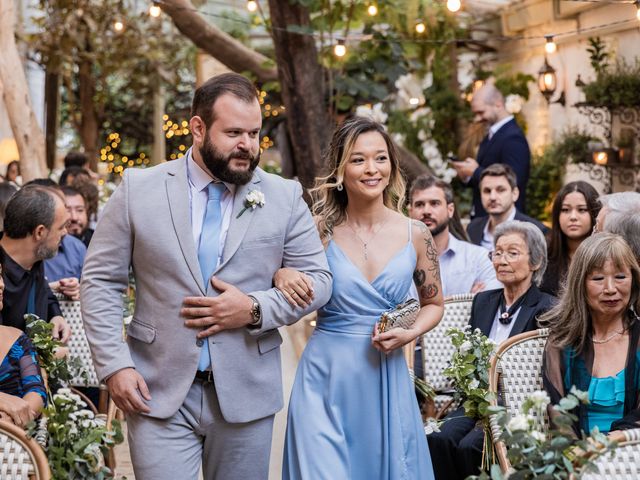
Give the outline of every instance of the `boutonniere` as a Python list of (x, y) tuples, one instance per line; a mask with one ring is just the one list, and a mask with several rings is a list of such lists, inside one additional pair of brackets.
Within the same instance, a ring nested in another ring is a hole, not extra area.
[(265, 204), (265, 197), (262, 191), (256, 190), (251, 190), (246, 196), (244, 202), (244, 207), (239, 213), (236, 218), (238, 218), (248, 209), (254, 210), (257, 207), (263, 207)]

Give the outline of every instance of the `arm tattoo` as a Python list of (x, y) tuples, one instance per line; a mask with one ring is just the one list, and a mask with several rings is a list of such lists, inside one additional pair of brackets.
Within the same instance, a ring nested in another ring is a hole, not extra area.
[(425, 237), (426, 257), (429, 263), (427, 270), (431, 274), (433, 283), (425, 284), (427, 277), (425, 270), (417, 268), (413, 274), (413, 278), (419, 293), (421, 299), (428, 300), (437, 296), (439, 292), (438, 282), (440, 284), (440, 270), (437, 250), (434, 243), (431, 235), (428, 229), (424, 223), (419, 221), (414, 221), (413, 224), (419, 228)]
[(428, 269), (433, 276), (435, 281), (440, 282), (440, 272), (439, 261), (438, 257), (437, 250), (432, 239), (430, 235), (425, 239), (426, 249), (426, 256), (431, 264)]
[(421, 269), (416, 269), (413, 274), (413, 278), (419, 293), (421, 300), (428, 300), (437, 296), (438, 292), (438, 286), (434, 283), (429, 284), (425, 285), (426, 277), (425, 271)]

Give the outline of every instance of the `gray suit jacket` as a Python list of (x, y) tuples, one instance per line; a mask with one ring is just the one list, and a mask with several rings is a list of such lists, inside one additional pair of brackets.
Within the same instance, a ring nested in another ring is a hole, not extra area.
[[(194, 379), (200, 352), (196, 342), (197, 330), (186, 327), (179, 313), (184, 297), (201, 295), (216, 296), (218, 292), (203, 283), (191, 228), (188, 183), (185, 158), (144, 170), (127, 170), (121, 183), (104, 209), (88, 251), (82, 276), (81, 299), (83, 318), (98, 376), (103, 380), (123, 368), (135, 367), (147, 382), (152, 398), (149, 404), (152, 418), (169, 418), (181, 406)], [(220, 407), (225, 420), (234, 423), (247, 422), (274, 414), (283, 407), (279, 344), (283, 342), (277, 327), (295, 322), (304, 314), (322, 307), (330, 297), (332, 284), (324, 250), (298, 183), (269, 174), (258, 168), (249, 183), (237, 189), (221, 263), (214, 275), (256, 297), (262, 308), (262, 326), (258, 329), (244, 328), (224, 331), (209, 337), (213, 374)], [(314, 281), (315, 300), (307, 310), (291, 308), (280, 292), (271, 286), (273, 275), (283, 265), (307, 273)], [(127, 285), (130, 265), (136, 278), (136, 307), (125, 343), (122, 333), (122, 294)], [(246, 194), (255, 189), (264, 192), (265, 205), (238, 215), (243, 208)]]

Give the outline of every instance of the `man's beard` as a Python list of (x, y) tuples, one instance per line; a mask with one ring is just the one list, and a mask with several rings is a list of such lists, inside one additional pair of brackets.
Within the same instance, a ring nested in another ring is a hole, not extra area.
[(433, 237), (435, 237), (441, 233), (448, 227), (449, 221), (448, 219), (447, 221), (440, 223), (435, 223), (437, 224), (433, 227), (429, 229), (432, 236)]
[[(205, 165), (214, 176), (221, 181), (237, 185), (243, 185), (247, 183), (251, 180), (253, 173), (259, 162), (260, 158), (260, 154), (253, 156), (248, 152), (239, 150), (235, 150), (226, 156), (219, 152), (210, 141), (207, 135), (202, 146), (199, 150), (200, 154)], [(237, 171), (229, 169), (229, 163), (231, 158), (245, 159), (250, 161), (250, 165), (247, 171)]]
[(35, 255), (38, 260), (47, 260), (55, 257), (58, 253), (59, 246), (54, 249), (48, 248), (44, 240), (41, 244), (36, 247)]

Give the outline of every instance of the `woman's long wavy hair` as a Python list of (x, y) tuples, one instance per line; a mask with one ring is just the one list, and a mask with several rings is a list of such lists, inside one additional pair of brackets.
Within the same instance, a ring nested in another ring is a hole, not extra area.
[(577, 249), (569, 267), (565, 289), (557, 305), (540, 318), (540, 323), (550, 328), (549, 342), (558, 347), (572, 346), (578, 355), (583, 352), (592, 334), (592, 325), (591, 316), (588, 304), (586, 285), (587, 277), (595, 270), (603, 267), (606, 262), (610, 260), (618, 268), (628, 267), (631, 271), (632, 281), (631, 296), (627, 311), (624, 317), (625, 329), (628, 330), (632, 323), (638, 320), (636, 312), (640, 311), (640, 268), (630, 248), (621, 236), (609, 233), (599, 233), (586, 238)]
[(384, 205), (398, 212), (402, 212), (405, 200), (406, 185), (400, 169), (397, 153), (392, 141), (382, 125), (370, 119), (361, 117), (354, 117), (341, 124), (334, 132), (330, 144), (324, 158), (324, 163), (327, 167), (326, 175), (316, 179), (316, 185), (311, 191), (314, 202), (312, 208), (321, 238), (324, 242), (332, 235), (334, 227), (345, 221), (348, 198), (345, 188), (339, 189), (343, 185), (345, 169), (357, 138), (363, 133), (376, 132), (382, 136), (386, 143), (391, 164), (391, 172), (388, 185), (384, 191)]
[(562, 231), (560, 227), (559, 219), (565, 197), (571, 193), (578, 192), (584, 196), (591, 220), (591, 229), (595, 224), (596, 219), (601, 207), (598, 197), (598, 193), (593, 186), (583, 181), (575, 181), (567, 184), (559, 191), (554, 200), (552, 208), (552, 229), (549, 237), (548, 252), (549, 263), (556, 266), (556, 274), (563, 277), (567, 270), (569, 261), (568, 256), (567, 236)]

